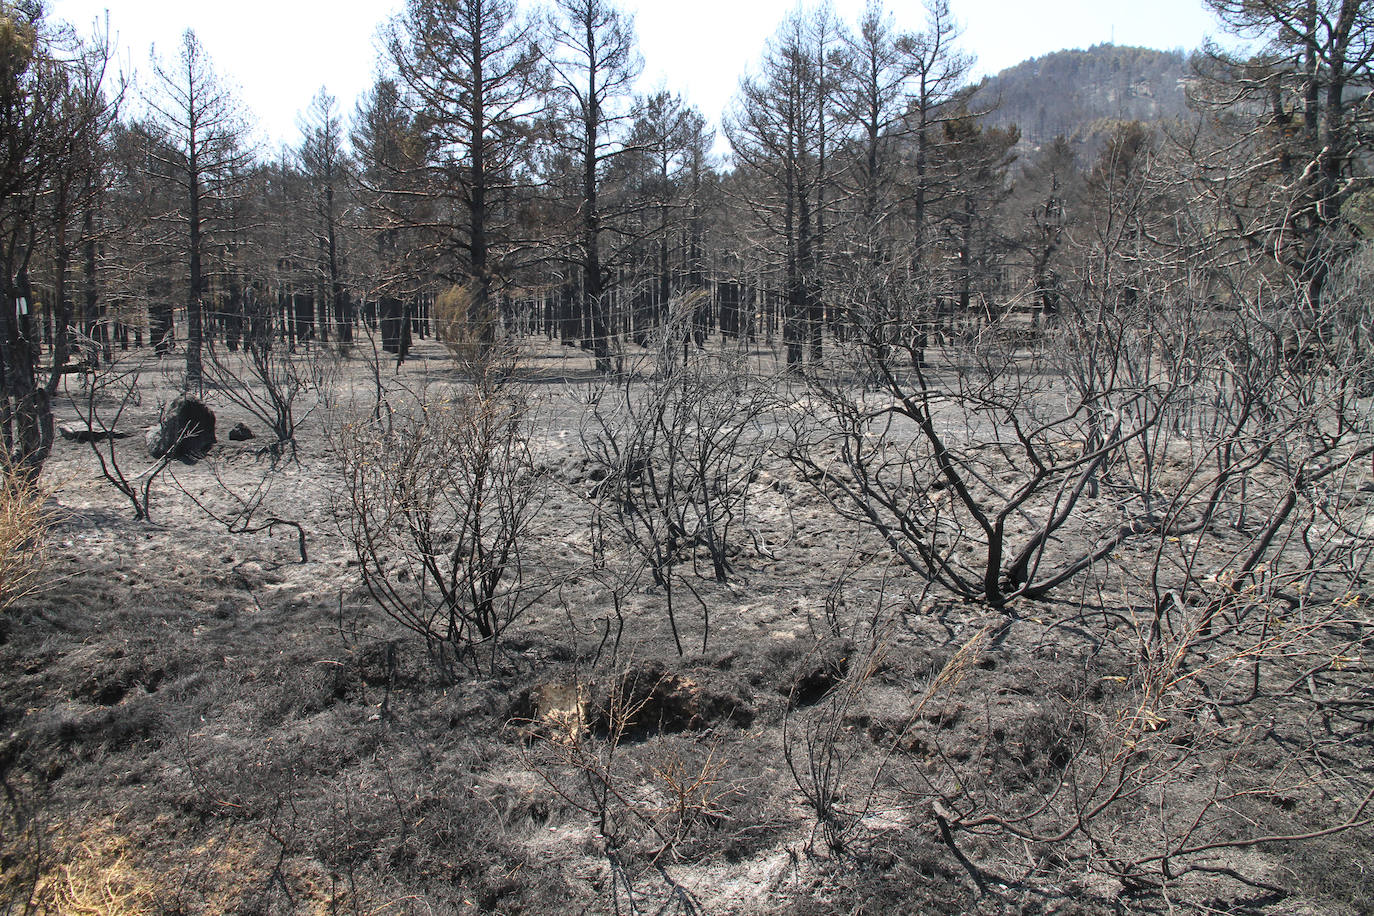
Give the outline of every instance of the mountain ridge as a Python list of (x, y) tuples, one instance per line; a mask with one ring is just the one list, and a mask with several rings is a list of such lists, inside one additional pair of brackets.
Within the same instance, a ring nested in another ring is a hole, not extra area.
[(1101, 43), (1086, 49), (1065, 49), (1030, 58), (985, 79), (975, 95), (980, 104), (991, 109), (986, 122), (996, 127), (1019, 126), (1024, 144), (1038, 146), (1061, 134), (1072, 140), (1087, 141), (1098, 132), (1093, 125), (1108, 122), (1165, 120), (1188, 112), (1183, 86), (1188, 76), (1188, 53), (1180, 49), (1166, 50)]

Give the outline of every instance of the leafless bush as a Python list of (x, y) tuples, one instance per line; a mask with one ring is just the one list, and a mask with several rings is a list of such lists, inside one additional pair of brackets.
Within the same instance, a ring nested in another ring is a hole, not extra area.
[(441, 397), (416, 397), (407, 405), (396, 405), (385, 421), (365, 418), (344, 426), (335, 445), (344, 471), (341, 505), (343, 531), (357, 558), (362, 581), (378, 605), (398, 623), (422, 636), (445, 671), (460, 661), (475, 665), (478, 646), (494, 647), (533, 599), (526, 577), (525, 551), (541, 500), (541, 482), (531, 459), (526, 408), (519, 389), (491, 380), (454, 389)]
[[(128, 434), (117, 428), (128, 418), (129, 412), (141, 405), (143, 394), (140, 385), (143, 367), (132, 359), (116, 358), (106, 362), (82, 383), (80, 390), (69, 392), (86, 440), (99, 463), (103, 477), (130, 502), (136, 520), (151, 521), (152, 488), (158, 476), (174, 458), (177, 449), (172, 448), (136, 473), (129, 469), (122, 442)], [(142, 449), (143, 441), (135, 437), (136, 449)]]
[[(538, 735), (526, 758), (530, 766), (563, 800), (592, 819), (611, 873), (611, 893), (614, 912), (700, 913), (695, 897), (669, 873), (667, 866), (678, 859), (681, 848), (698, 833), (709, 830), (729, 817), (729, 800), (739, 792), (725, 777), (725, 759), (718, 743), (702, 745), (662, 735), (651, 737), (632, 754), (629, 739), (653, 693), (625, 689), (632, 676), (624, 673), (610, 692), (602, 734), (587, 726), (584, 708), (567, 715), (546, 716), (534, 724)], [(584, 686), (576, 687), (579, 697), (590, 691)]]
[[(816, 377), (798, 411), (789, 457), (840, 512), (877, 530), (905, 564), (958, 595), (1001, 607), (1017, 599), (1044, 599), (1075, 577), (1102, 566), (1129, 543), (1192, 544), (1192, 559), (1161, 552), (1152, 574), (1160, 598), (1176, 586), (1188, 592), (1208, 574), (1192, 572), (1222, 528), (1246, 529), (1246, 515), (1271, 518), (1233, 573), (1247, 576), (1288, 537), (1302, 531), (1293, 513), (1306, 498), (1370, 454), (1358, 387), (1370, 373), (1358, 349), (1360, 320), (1337, 294), (1296, 322), (1308, 330), (1301, 372), (1282, 343), (1293, 338), (1294, 309), (1287, 307), (1218, 312), (1199, 290), (1167, 280), (1089, 309), (1066, 310), (1053, 330), (1026, 336), (996, 323), (983, 328), (953, 351), (954, 366), (929, 369), (922, 337), (869, 304), (870, 297), (887, 302), (911, 293), (903, 281), (881, 276), (854, 291), (852, 350), (842, 356), (862, 370), (857, 378), (843, 368)], [(876, 378), (876, 392), (858, 382)]]
[(795, 685), (789, 697), (789, 710), (783, 724), (783, 753), (790, 775), (816, 820), (807, 849), (811, 851), (818, 831), (833, 855), (847, 851), (849, 836), (857, 827), (874, 797), (871, 789), (859, 792), (856, 804), (854, 780), (856, 764), (868, 748), (851, 734), (853, 728), (852, 717), (861, 694), (882, 661), (881, 654), (871, 654), (851, 665), (847, 676), (811, 709), (797, 712), (797, 689)]
[(206, 469), (209, 473), (200, 475), (199, 479), (203, 483), (207, 477), (213, 483), (215, 496), (211, 498), (203, 488), (197, 492), (177, 477), (175, 471), (168, 472), (173, 484), (202, 512), (213, 521), (225, 527), (228, 533), (252, 535), (266, 532), (272, 534), (279, 528), (288, 528), (294, 531), (301, 564), (308, 561), (306, 531), (299, 521), (281, 517), (264, 508), (270, 503), (268, 498), (276, 481), (272, 475), (262, 475), (251, 487), (241, 488), (235, 487), (225, 480), (221, 468), (212, 462)]
[(204, 368), (206, 380), (219, 394), (263, 423), (276, 439), (266, 447), (274, 459), (294, 456), (296, 431), (311, 410), (302, 408), (302, 398), (310, 392), (319, 390), (323, 381), (321, 361), (330, 358), (324, 348), (294, 349), (265, 328), (248, 335), (240, 350), (227, 350), (207, 337)]
[[(1299, 842), (1321, 842), (1374, 823), (1374, 782), (1351, 748), (1370, 721), (1367, 681), (1371, 628), (1367, 606), (1374, 519), (1368, 480), (1374, 440), (1370, 400), (1370, 265), (1367, 254), (1331, 267), (1320, 301), (1310, 301), (1301, 285), (1212, 286), (1206, 269), (1139, 271), (1130, 288), (1104, 288), (1061, 312), (1052, 329), (1028, 334), (1007, 321), (986, 324), (941, 354), (894, 318), (910, 288), (896, 275), (868, 277), (851, 291), (853, 337), (839, 364), (811, 380), (790, 440), (792, 462), (840, 511), (877, 531), (906, 565), (953, 593), (998, 608), (1060, 594), (1071, 581), (1100, 596), (1094, 611), (1063, 609), (1084, 641), (1085, 678), (1071, 687), (1030, 688), (1041, 725), (1025, 719), (1011, 702), (984, 696), (984, 732), (973, 749), (967, 734), (899, 742), (917, 763), (908, 771), (952, 850), (983, 890), (990, 885), (965, 851), (981, 850), (1009, 882), (1087, 871), (1110, 876), (1129, 892), (1164, 892), (1186, 876), (1221, 874), (1243, 886), (1274, 889), (1263, 873), (1238, 865), (1240, 850), (1259, 856)], [(1028, 865), (1005, 851), (1022, 843), (1031, 851)]]
[[(911, 770), (949, 837), (972, 839), (1012, 882), (1085, 871), (1110, 876), (1128, 893), (1164, 893), (1190, 878), (1221, 875), (1241, 888), (1277, 891), (1272, 873), (1252, 865), (1294, 844), (1325, 841), (1374, 823), (1374, 783), (1354, 747), (1371, 720), (1367, 683), (1371, 635), (1367, 588), (1374, 537), (1367, 477), (1374, 441), (1368, 401), (1358, 393), (1370, 365), (1362, 313), (1368, 300), (1361, 276), (1344, 276), (1317, 307), (1287, 298), (1179, 320), (1166, 358), (1152, 364), (1137, 356), (1117, 373), (1186, 374), (1187, 387), (1164, 404), (1163, 415), (1098, 478), (1101, 494), (1145, 522), (1093, 563), (1101, 605), (1074, 618), (1088, 662), (1076, 683), (1022, 688), (1039, 699), (1036, 727), (1012, 706), (991, 701), (978, 751), (956, 753), (938, 736), (915, 748), (925, 761)], [(1283, 345), (1295, 321), (1312, 330), (1308, 355), (1298, 365)], [(1028, 863), (1004, 852), (1018, 843), (1032, 851)], [(1070, 378), (1070, 391), (1111, 380), (1099, 375), (1096, 383)]]
[(702, 647), (709, 643), (709, 607), (677, 569), (689, 559), (697, 576), (702, 558), (709, 563), (709, 577), (724, 584), (734, 576), (731, 558), (748, 532), (747, 522), (751, 485), (770, 452), (771, 436), (765, 424), (771, 397), (748, 377), (734, 355), (686, 351), (681, 359), (676, 353), (680, 341), (670, 325), (653, 354), (628, 371), (601, 381), (588, 392), (582, 440), (585, 452), (602, 477), (591, 492), (598, 522), (607, 518), (625, 546), (645, 564), (656, 585), (664, 590), (669, 620), (679, 655), (684, 651), (674, 600), (675, 584), (681, 582), (694, 592), (703, 611)]
[[(956, 345), (960, 363), (944, 369), (930, 368), (924, 335), (869, 304), (864, 295), (887, 301), (913, 292), (905, 283), (883, 278), (856, 293), (850, 349), (840, 357), (861, 370), (857, 376), (843, 366), (814, 378), (807, 399), (798, 403), (788, 455), (796, 466), (842, 514), (876, 529), (906, 565), (961, 596), (1000, 607), (1017, 598), (1038, 599), (1105, 558), (1126, 540), (1156, 528), (1151, 507), (1127, 500), (1095, 505), (1100, 481), (1148, 451), (1151, 434), (1182, 385), (1178, 374), (1160, 371), (1158, 329), (1143, 310), (1128, 310), (1046, 336), (1026, 338), (995, 324), (983, 326)], [(1083, 363), (1093, 380), (1110, 379), (1110, 385), (1066, 386), (1064, 367)], [(863, 379), (876, 379), (876, 391), (863, 386)]]

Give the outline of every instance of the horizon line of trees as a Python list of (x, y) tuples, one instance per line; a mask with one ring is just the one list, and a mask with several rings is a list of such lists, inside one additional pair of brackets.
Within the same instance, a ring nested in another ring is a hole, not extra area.
[[(589, 351), (599, 371), (613, 371), (623, 347), (657, 335), (675, 301), (695, 302), (687, 337), (781, 342), (788, 368), (802, 372), (847, 334), (855, 302), (925, 344), (1018, 314), (1034, 325), (1060, 314), (1160, 294), (1185, 250), (1215, 250), (1209, 270), (1189, 276), (1221, 307), (1296, 283), (1296, 309), (1319, 302), (1331, 266), (1364, 230), (1372, 30), (1369, 5), (1355, 0), (1207, 0), (1234, 30), (1261, 40), (1262, 51), (1242, 60), (1211, 46), (1193, 56), (1189, 121), (1108, 124), (1095, 148), (1060, 138), (1027, 150), (1017, 126), (993, 124), (996, 101), (972, 76), (948, 0), (928, 0), (924, 28), (904, 32), (877, 0), (852, 27), (824, 4), (787, 15), (723, 119), (734, 168), (713, 162), (714, 135), (704, 115), (668, 89), (635, 95), (641, 64), (631, 17), (607, 0), (559, 0), (529, 16), (512, 0), (411, 0), (384, 30), (388, 62), (349, 119), (323, 89), (302, 116), (300, 144), (271, 157), (249, 146), (243, 114), (192, 32), (137, 90), (112, 80), (107, 39), (81, 40), (33, 0), (0, 0), (0, 365), (5, 453), (18, 465), (38, 469), (52, 441), (51, 402), (71, 361), (109, 361), (115, 348), (184, 349), (186, 389), (199, 389), (203, 348), (329, 345), (347, 353), (361, 327), (379, 332), (384, 349), (403, 359), (412, 334), (466, 335), (484, 346), (502, 335), (542, 335)], [(900, 277), (914, 292), (899, 298), (871, 294), (875, 276)], [(136, 116), (120, 102), (135, 90), (144, 103)]]

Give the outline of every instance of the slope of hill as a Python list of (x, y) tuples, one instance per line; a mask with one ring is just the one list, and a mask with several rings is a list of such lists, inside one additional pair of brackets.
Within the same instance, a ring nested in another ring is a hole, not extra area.
[(1182, 82), (1188, 73), (1186, 52), (1100, 44), (1087, 49), (1063, 50), (1028, 60), (988, 78), (979, 94), (985, 105), (997, 105), (989, 120), (997, 126), (1019, 125), (1025, 142), (1036, 146), (1058, 135), (1085, 138), (1095, 122), (1171, 118), (1187, 111)]

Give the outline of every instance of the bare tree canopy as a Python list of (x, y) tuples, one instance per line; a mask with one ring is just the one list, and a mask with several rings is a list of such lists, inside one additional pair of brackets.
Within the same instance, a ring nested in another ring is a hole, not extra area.
[(205, 300), (208, 289), (206, 249), (213, 241), (214, 218), (238, 192), (243, 173), (253, 158), (253, 151), (245, 145), (246, 130), (238, 104), (218, 78), (205, 50), (192, 30), (184, 32), (175, 65), (155, 60), (156, 92), (146, 100), (159, 133), (147, 155), (183, 193), (177, 212), (166, 215), (181, 224), (185, 233), (183, 249), (186, 259), (186, 389), (198, 391), (202, 383), (202, 355)]

